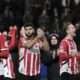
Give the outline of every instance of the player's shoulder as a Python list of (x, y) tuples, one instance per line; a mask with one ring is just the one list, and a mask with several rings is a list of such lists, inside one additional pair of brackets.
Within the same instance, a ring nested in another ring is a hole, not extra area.
[(27, 39), (27, 37), (26, 36), (22, 36), (21, 38), (20, 36), (20, 40)]
[(65, 38), (61, 41), (61, 43), (68, 44), (69, 42), (69, 40)]
[(5, 39), (5, 35), (3, 35), (0, 31), (0, 38), (4, 37)]

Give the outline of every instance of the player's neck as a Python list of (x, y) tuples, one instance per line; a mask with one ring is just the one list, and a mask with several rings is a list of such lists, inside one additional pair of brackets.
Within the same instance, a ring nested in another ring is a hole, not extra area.
[(73, 36), (72, 36), (69, 34), (64, 38), (69, 39), (73, 41)]

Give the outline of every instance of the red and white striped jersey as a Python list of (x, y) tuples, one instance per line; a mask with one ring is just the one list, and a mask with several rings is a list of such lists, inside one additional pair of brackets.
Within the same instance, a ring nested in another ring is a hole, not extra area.
[(13, 78), (11, 79), (15, 78), (14, 67), (11, 55), (9, 54), (8, 58), (6, 59), (2, 59), (4, 67), (4, 77)]
[(1, 59), (3, 58), (7, 58), (9, 53), (8, 48), (7, 40), (5, 36), (4, 35), (0, 33), (0, 75), (1, 75), (5, 74), (3, 73), (4, 71), (4, 67)]
[[(6, 77), (14, 79), (15, 78), (14, 67), (12, 59), (10, 52), (7, 59), (2, 59), (2, 61), (4, 68), (4, 72), (3, 70), (4, 77)], [(10, 37), (11, 35), (11, 40), (9, 44), (8, 45), (8, 49), (11, 50), (15, 47), (16, 43), (16, 35), (15, 37), (16, 33), (16, 31), (17, 30), (13, 29), (9, 31)], [(6, 42), (8, 42), (7, 40)]]
[(67, 72), (71, 74), (75, 74), (79, 73), (79, 67), (78, 60), (80, 60), (80, 57), (79, 56), (73, 57), (72, 58), (70, 54), (77, 53), (75, 54), (79, 53), (77, 51), (76, 43), (75, 42), (68, 39), (64, 39), (61, 41), (60, 48), (60, 52), (61, 50), (60, 57), (60, 76), (63, 72)]
[(40, 73), (40, 45), (42, 44), (42, 40), (41, 42), (40, 40), (35, 43), (33, 47), (28, 49), (24, 47), (22, 47), (23, 44), (29, 41), (26, 37), (21, 37), (19, 43), (19, 72), (25, 75), (32, 76), (36, 75)]

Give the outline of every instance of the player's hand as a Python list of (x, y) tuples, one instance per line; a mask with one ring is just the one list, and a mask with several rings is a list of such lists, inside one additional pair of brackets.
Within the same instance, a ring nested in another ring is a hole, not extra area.
[(14, 28), (11, 26), (10, 25), (9, 30), (12, 30)]
[(3, 33), (6, 37), (8, 35), (7, 31), (4, 31)]
[(17, 26), (15, 25), (14, 24), (13, 29), (17, 30)]
[(14, 26), (10, 26), (9, 29), (9, 30), (16, 29), (17, 31), (17, 26), (15, 24)]
[(23, 36), (25, 36), (25, 30), (23, 25), (20, 31), (20, 34)]

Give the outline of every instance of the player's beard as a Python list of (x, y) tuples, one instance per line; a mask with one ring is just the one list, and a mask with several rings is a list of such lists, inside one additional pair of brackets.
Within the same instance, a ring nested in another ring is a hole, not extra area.
[(33, 34), (29, 32), (26, 34), (29, 39), (32, 35)]
[(26, 34), (28, 38), (31, 38), (33, 35), (35, 38), (36, 34), (35, 32), (29, 33), (31, 32), (29, 32)]

